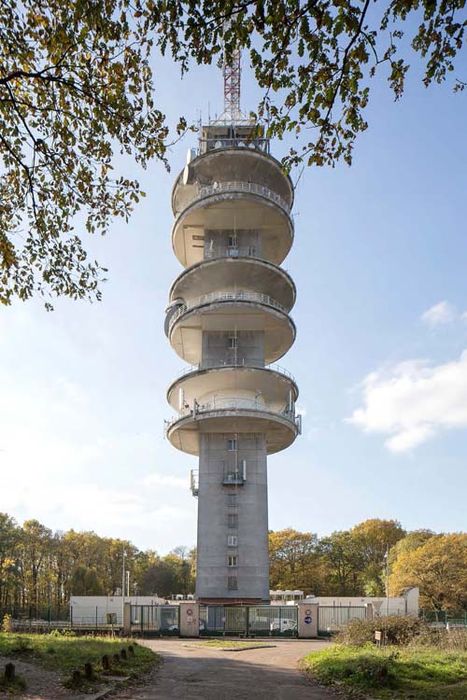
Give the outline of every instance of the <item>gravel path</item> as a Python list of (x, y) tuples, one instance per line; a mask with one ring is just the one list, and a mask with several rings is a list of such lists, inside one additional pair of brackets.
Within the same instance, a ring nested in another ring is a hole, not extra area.
[(199, 647), (199, 641), (173, 640), (145, 640), (140, 642), (162, 656), (163, 664), (151, 677), (144, 687), (126, 689), (112, 694), (113, 698), (132, 700), (168, 700), (174, 698), (186, 700), (251, 700), (261, 698), (272, 700), (334, 700), (337, 696), (329, 690), (321, 688), (308, 682), (298, 669), (298, 661), (307, 653), (325, 648), (329, 642), (298, 640), (274, 640), (274, 646), (267, 648), (237, 651), (224, 651), (216, 649)]

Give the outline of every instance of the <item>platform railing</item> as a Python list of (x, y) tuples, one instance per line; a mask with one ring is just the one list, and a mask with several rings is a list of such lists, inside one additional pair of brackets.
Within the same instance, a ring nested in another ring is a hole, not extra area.
[(170, 319), (169, 326), (169, 331), (177, 320), (188, 311), (197, 307), (207, 304), (232, 301), (237, 302), (243, 301), (260, 303), (274, 308), (287, 314), (288, 310), (282, 305), (270, 296), (261, 293), (238, 290), (239, 291), (217, 292), (213, 292), (199, 297), (193, 300), (180, 304), (179, 308), (175, 312)]
[(177, 377), (182, 377), (188, 374), (210, 369), (235, 368), (248, 368), (270, 370), (286, 377), (296, 383), (294, 375), (288, 370), (281, 366), (276, 364), (272, 364), (265, 366), (264, 362), (259, 358), (238, 358), (238, 356), (236, 361), (226, 360), (222, 362), (218, 359), (212, 360), (205, 360), (197, 365), (193, 365), (183, 368)]
[(253, 138), (247, 142), (244, 138), (232, 138), (218, 137), (220, 138), (200, 139), (199, 142), (199, 153), (203, 154), (210, 151), (231, 148), (248, 148), (251, 150), (258, 150), (269, 154), (269, 139), (265, 138)]
[(193, 193), (191, 197), (184, 199), (183, 208), (176, 212), (177, 216), (190, 206), (194, 202), (214, 195), (229, 193), (242, 193), (258, 195), (275, 203), (289, 215), (292, 207), (286, 200), (268, 187), (256, 183), (241, 181), (232, 181), (230, 182), (216, 182), (211, 185), (200, 186)]
[(221, 258), (230, 257), (228, 258), (249, 257), (257, 259), (261, 259), (259, 253), (259, 248), (253, 245), (243, 246), (231, 246), (225, 245), (223, 246), (219, 245), (205, 251), (205, 259)]
[(269, 413), (288, 420), (293, 424), (300, 433), (301, 429), (301, 416), (295, 413), (295, 406), (294, 402), (289, 403), (280, 410), (271, 409), (262, 399), (242, 397), (214, 397), (209, 401), (199, 402), (195, 399), (191, 405), (187, 404), (180, 410), (178, 415), (171, 418), (165, 421), (165, 425), (166, 431), (170, 430), (173, 424), (186, 417), (191, 415), (195, 420), (198, 415), (220, 411), (234, 411), (241, 410), (256, 411), (260, 413)]

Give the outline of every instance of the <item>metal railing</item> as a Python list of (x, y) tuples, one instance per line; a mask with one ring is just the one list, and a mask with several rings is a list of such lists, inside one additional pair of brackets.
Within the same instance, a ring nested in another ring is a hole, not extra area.
[(260, 184), (242, 181), (233, 181), (229, 182), (215, 182), (213, 185), (201, 186), (189, 198), (185, 200), (183, 208), (176, 212), (177, 216), (190, 206), (193, 202), (201, 199), (219, 194), (230, 193), (244, 193), (258, 195), (275, 203), (288, 214), (290, 214), (291, 208), (290, 204), (283, 198), (275, 192), (265, 186)]
[(259, 250), (255, 245), (241, 246), (231, 246), (225, 245), (223, 246), (218, 246), (212, 250), (208, 249), (205, 254), (205, 259), (222, 258), (228, 257), (232, 258), (243, 257), (251, 257), (256, 259), (260, 259)]
[(254, 138), (248, 141), (243, 138), (229, 138), (219, 137), (221, 138), (199, 139), (199, 152), (203, 154), (210, 151), (231, 148), (243, 148), (247, 147), (252, 150), (258, 150), (262, 152), (269, 153), (269, 139), (265, 138)]
[(268, 295), (255, 292), (240, 291), (218, 292), (213, 292), (199, 297), (193, 300), (180, 304), (179, 308), (174, 312), (169, 322), (169, 332), (177, 320), (188, 311), (197, 307), (207, 304), (222, 302), (237, 301), (241, 302), (243, 301), (260, 303), (274, 308), (288, 315), (288, 310), (278, 302)]
[(205, 360), (197, 365), (193, 365), (183, 368), (177, 376), (182, 377), (188, 374), (209, 369), (236, 368), (248, 368), (270, 370), (286, 377), (296, 383), (294, 375), (288, 370), (277, 364), (271, 364), (266, 367), (261, 359), (247, 358), (238, 358), (238, 356), (236, 361), (227, 359), (222, 362), (218, 359), (212, 360)]
[(166, 431), (170, 430), (173, 424), (186, 417), (191, 415), (195, 420), (198, 415), (220, 411), (229, 411), (246, 410), (272, 414), (285, 419), (292, 423), (299, 432), (301, 431), (301, 415), (295, 414), (295, 403), (288, 404), (280, 410), (275, 410), (268, 407), (261, 399), (242, 397), (214, 397), (211, 401), (200, 403), (195, 399), (192, 406), (186, 405), (179, 411), (179, 415), (173, 417), (165, 421)]
[(222, 481), (223, 485), (243, 485), (246, 480), (244, 474), (239, 471), (228, 471), (224, 473)]

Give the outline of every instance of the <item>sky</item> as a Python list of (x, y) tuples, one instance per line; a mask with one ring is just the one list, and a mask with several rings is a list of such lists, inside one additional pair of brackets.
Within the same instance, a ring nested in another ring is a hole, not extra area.
[[(269, 458), (269, 527), (274, 530), (290, 527), (325, 535), (374, 517), (399, 519), (406, 529), (428, 528), (444, 532), (466, 530), (465, 508), (467, 445), (467, 242), (466, 94), (454, 95), (449, 86), (423, 88), (415, 68), (409, 76), (406, 94), (396, 104), (382, 79), (373, 81), (368, 130), (357, 140), (353, 166), (305, 169), (298, 182), (294, 209), (295, 245), (283, 264), (297, 282), (298, 298), (292, 314), (297, 326), (297, 342), (279, 363), (293, 373), (300, 387), (299, 408), (303, 415), (303, 433), (291, 448)], [(166, 341), (162, 326), (170, 284), (182, 270), (171, 250), (170, 188), (197, 136), (192, 133), (170, 152), (171, 173), (155, 162), (145, 173), (122, 162), (129, 175), (138, 176), (147, 195), (127, 225), (116, 220), (108, 237), (88, 238), (87, 247), (109, 271), (100, 304), (59, 300), (50, 314), (39, 299), (0, 309), (0, 509), (19, 521), (35, 517), (54, 530), (94, 530), (100, 535), (130, 539), (137, 547), (166, 553), (176, 546), (196, 543), (196, 502), (189, 489), (189, 472), (197, 460), (174, 449), (164, 438), (164, 420), (172, 415), (165, 399), (166, 387), (185, 366)], [(192, 119), (222, 111), (222, 77), (215, 67), (196, 68), (181, 81), (177, 69), (167, 61), (156, 63), (156, 99), (173, 123), (181, 113)], [(247, 65), (243, 66), (242, 107), (254, 108), (258, 96)], [(272, 153), (280, 158), (290, 143), (272, 143)]]

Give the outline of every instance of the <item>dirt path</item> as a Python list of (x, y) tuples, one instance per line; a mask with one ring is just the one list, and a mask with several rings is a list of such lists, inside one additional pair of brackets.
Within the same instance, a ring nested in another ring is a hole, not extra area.
[(308, 653), (324, 648), (329, 643), (320, 641), (286, 640), (270, 642), (275, 645), (268, 648), (239, 651), (224, 651), (196, 646), (199, 642), (160, 639), (140, 641), (163, 657), (163, 666), (153, 674), (148, 684), (144, 688), (128, 689), (115, 693), (112, 698), (135, 700), (168, 700), (174, 698), (186, 700), (252, 700), (258, 698), (273, 700), (330, 700), (337, 697), (333, 692), (311, 685), (297, 669), (298, 660)]
[(93, 695), (78, 694), (63, 687), (60, 673), (44, 669), (37, 665), (16, 659), (18, 658), (11, 659), (4, 657), (0, 657), (0, 672), (3, 672), (4, 667), (7, 662), (11, 661), (15, 664), (16, 670), (16, 674), (25, 680), (27, 685), (26, 690), (19, 694), (13, 695), (0, 691), (0, 699), (9, 698), (33, 700), (60, 700), (64, 699), (73, 700), (92, 700)]

